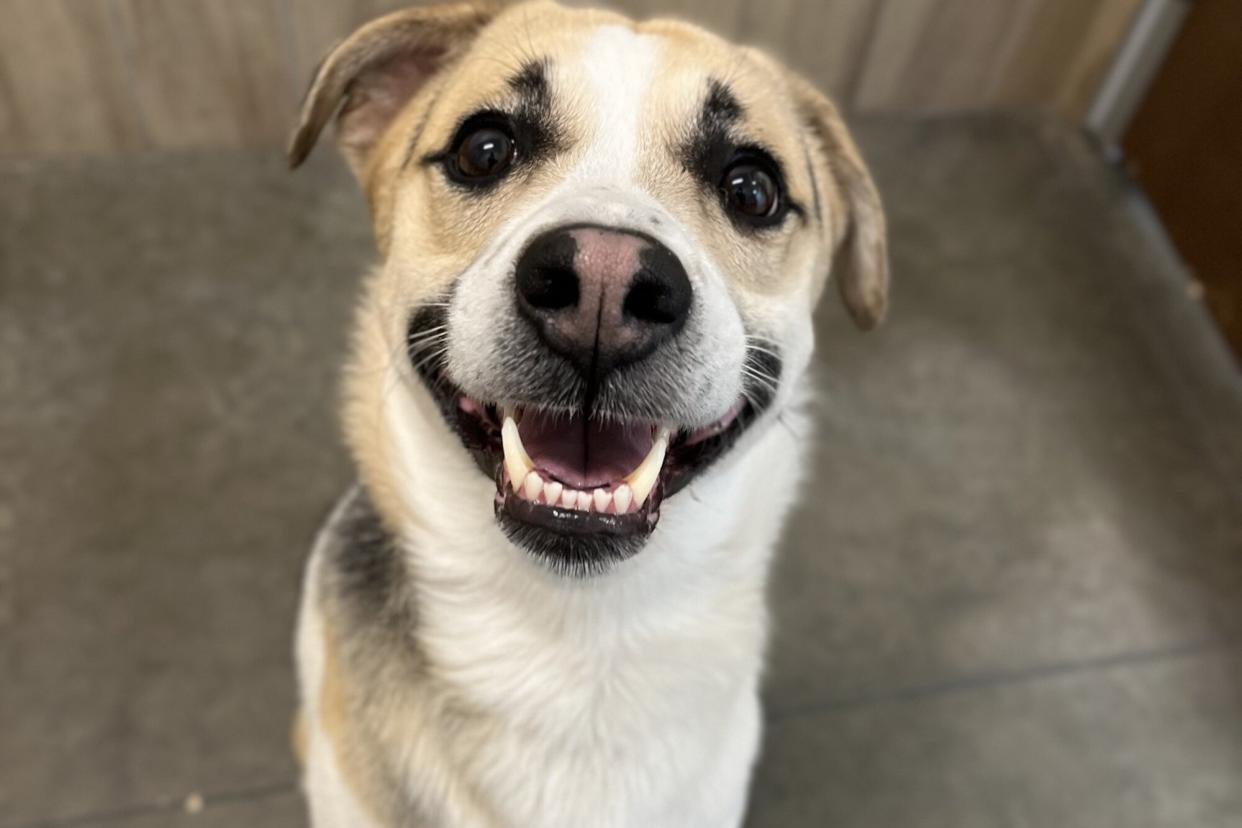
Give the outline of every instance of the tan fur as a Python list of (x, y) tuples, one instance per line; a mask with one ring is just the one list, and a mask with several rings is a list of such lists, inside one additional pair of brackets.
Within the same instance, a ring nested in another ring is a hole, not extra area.
[[(492, 238), (516, 204), (546, 194), (579, 162), (593, 138), (575, 78), (558, 65), (552, 67), (568, 149), (484, 201), (455, 191), (421, 161), (445, 146), (462, 116), (485, 106), (501, 107), (513, 94), (506, 81), (526, 60), (552, 54), (566, 64), (583, 55), (585, 32), (602, 24), (616, 25), (659, 38), (667, 47), (641, 123), (649, 125), (640, 164), (642, 187), (690, 228), (698, 244), (718, 256), (739, 305), (758, 314), (767, 297), (798, 295), (813, 303), (833, 270), (844, 302), (860, 327), (871, 327), (884, 316), (888, 287), (884, 220), (877, 191), (835, 107), (811, 86), (759, 53), (737, 47), (687, 24), (670, 21), (635, 23), (614, 13), (573, 11), (541, 1), (501, 10), (490, 4), (461, 3), (400, 11), (364, 26), (333, 50), (316, 74), (289, 149), (292, 164), (300, 164), (338, 109), (341, 146), (369, 199), (377, 245), (384, 260), (418, 261), (417, 269), (379, 266), (368, 278), (357, 314), (352, 358), (344, 381), (345, 433), (360, 475), (384, 523), (393, 528), (421, 524), (403, 491), (391, 458), (400, 450), (384, 420), (386, 396), (394, 373), (409, 372), (404, 343), (407, 309), (442, 295)], [(342, 774), (357, 799), (379, 824), (390, 824), (403, 807), (389, 774), (399, 772), (400, 758), (419, 751), (453, 753), (435, 738), (455, 716), (470, 717), (469, 711), (443, 709), (433, 696), (405, 692), (415, 679), (408, 665), (373, 663), (350, 646), (349, 614), (325, 604), (324, 681), (318, 692), (319, 729), (331, 744)], [(789, 192), (807, 211), (761, 241), (739, 235), (668, 151), (699, 111), (707, 78), (724, 79), (743, 104), (746, 133), (771, 148), (785, 167)], [(470, 794), (445, 777), (424, 792), (431, 813), (453, 810), (465, 824), (493, 824)], [(300, 719), (294, 730), (295, 751), (306, 755), (306, 723)], [(413, 60), (391, 84), (382, 75), (403, 58)]]
[(398, 481), (393, 479), (389, 460), (396, 449), (391, 442), (391, 433), (383, 424), (383, 404), (390, 362), (404, 358), (404, 351), (389, 344), (388, 333), (394, 323), (384, 318), (383, 281), (373, 273), (364, 284), (363, 296), (356, 313), (352, 360), (345, 371), (341, 416), (348, 446), (360, 475), (379, 511), (393, 526), (400, 525), (400, 520), (418, 517), (407, 513)]
[(872, 328), (883, 320), (887, 307), (889, 282), (886, 222), (879, 194), (858, 149), (836, 107), (821, 93), (803, 79), (791, 73), (786, 73), (786, 78), (800, 111), (820, 142), (819, 149), (826, 165), (841, 191), (847, 211), (847, 222), (843, 236), (837, 238), (837, 266), (834, 270), (842, 298), (857, 324), (864, 329)]
[(356, 710), (360, 694), (352, 688), (350, 666), (342, 663), (335, 637), (327, 625), (324, 631), (324, 677), (319, 699), (319, 724), (331, 747), (346, 784), (350, 787), (357, 802), (361, 804), (371, 818), (382, 824), (387, 824), (387, 818), (398, 812), (391, 799), (393, 792), (390, 787), (383, 784), (383, 777), (375, 773), (376, 767), (372, 757), (366, 755), (371, 743), (358, 729), (366, 724), (365, 711)]

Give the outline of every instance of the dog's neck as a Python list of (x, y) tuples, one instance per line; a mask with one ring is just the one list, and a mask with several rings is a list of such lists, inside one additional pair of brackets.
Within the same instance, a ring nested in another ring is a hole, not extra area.
[[(551, 713), (550, 705), (574, 708), (559, 713), (589, 714), (582, 706), (607, 702), (611, 687), (624, 686), (629, 672), (660, 676), (692, 698), (711, 689), (697, 686), (731, 677), (753, 681), (758, 673), (765, 635), (764, 584), (775, 537), (798, 483), (795, 425), (759, 427), (738, 450), (664, 505), (660, 525), (642, 552), (599, 575), (575, 578), (558, 574), (507, 540), (493, 518), (494, 485), (459, 447), (428, 394), (394, 378), (379, 401), (383, 415), (369, 423), (379, 434), (384, 463), (360, 463), (363, 480), (404, 556), (404, 570), (417, 604), (414, 638), (429, 668), (477, 708), (520, 710), (524, 700), (532, 712)], [(668, 668), (653, 673), (653, 660)]]

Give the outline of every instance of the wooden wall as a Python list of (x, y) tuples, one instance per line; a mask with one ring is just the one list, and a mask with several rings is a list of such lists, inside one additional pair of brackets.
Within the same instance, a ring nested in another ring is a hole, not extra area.
[[(0, 25), (0, 155), (34, 156), (117, 153), (162, 148), (283, 145), (298, 97), (322, 51), (360, 22), (409, 1), (398, 0), (5, 0)], [(997, 107), (1042, 108), (1079, 122), (1142, 0), (620, 0), (613, 4), (639, 16), (670, 14), (699, 21), (729, 37), (771, 48), (855, 111), (937, 112)]]

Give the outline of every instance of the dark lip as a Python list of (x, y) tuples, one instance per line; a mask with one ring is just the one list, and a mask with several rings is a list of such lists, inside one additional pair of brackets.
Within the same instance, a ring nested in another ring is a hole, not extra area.
[[(658, 519), (658, 511), (647, 508), (637, 513), (624, 515), (602, 514), (533, 503), (511, 495), (506, 489), (498, 488), (495, 504), (498, 515), (502, 511), (523, 522), (565, 535), (623, 537), (650, 533)], [(498, 481), (498, 487), (503, 487), (503, 481)]]
[[(555, 569), (578, 573), (599, 570), (605, 563), (629, 557), (637, 552), (658, 523), (662, 501), (674, 495), (726, 454), (773, 401), (774, 388), (758, 385), (748, 388), (744, 406), (724, 430), (690, 445), (687, 431), (673, 437), (658, 483), (641, 511), (623, 516), (588, 513), (526, 501), (515, 496), (503, 479), (503, 451), (501, 441), (501, 414), (496, 405), (475, 401), (482, 414), (465, 411), (461, 403), (465, 395), (449, 377), (444, 355), (430, 359), (413, 345), (409, 355), (412, 365), (438, 405), (446, 421), (475, 460), (481, 472), (496, 482), (495, 514), (502, 528), (511, 539), (552, 563)], [(407, 342), (424, 342), (427, 332), (444, 327), (448, 318), (443, 305), (422, 308), (411, 317)], [(749, 375), (780, 377), (780, 358), (768, 350), (748, 350)]]

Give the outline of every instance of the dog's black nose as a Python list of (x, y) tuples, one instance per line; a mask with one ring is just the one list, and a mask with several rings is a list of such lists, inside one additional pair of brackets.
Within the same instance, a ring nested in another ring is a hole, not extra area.
[(690, 312), (693, 291), (682, 263), (667, 247), (651, 237), (629, 231), (593, 226), (581, 225), (550, 230), (535, 238), (521, 255), (516, 268), (517, 303), (549, 348), (571, 360), (587, 377), (598, 378), (614, 368), (640, 360), (681, 329)]

